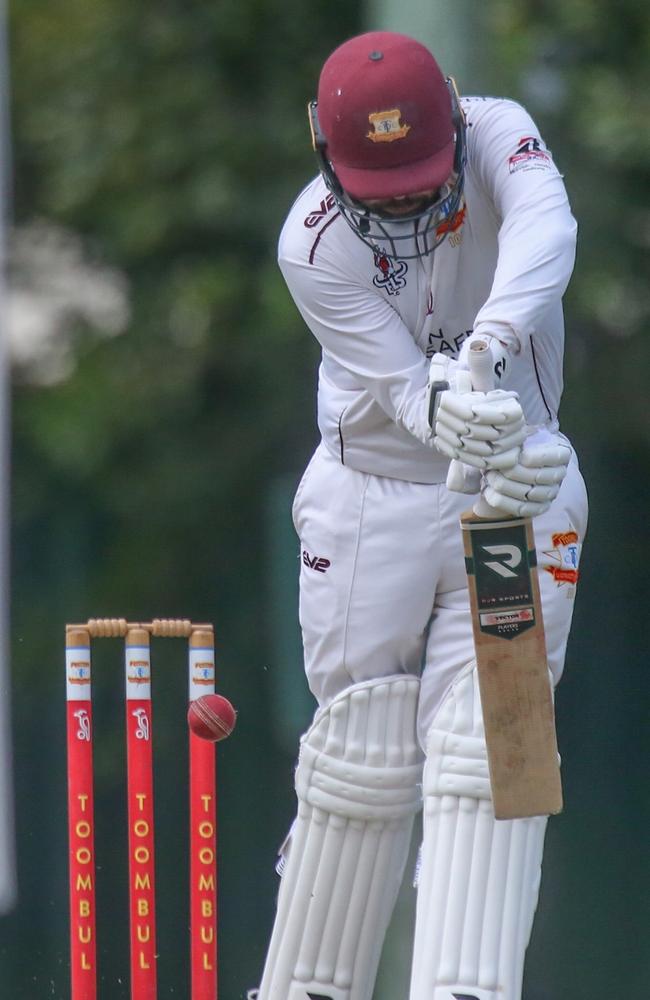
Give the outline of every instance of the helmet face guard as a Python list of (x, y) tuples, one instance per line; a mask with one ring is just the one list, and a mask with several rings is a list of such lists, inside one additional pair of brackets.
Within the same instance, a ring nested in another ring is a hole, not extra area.
[(384, 213), (355, 199), (344, 190), (327, 155), (327, 139), (320, 128), (317, 101), (310, 102), (308, 110), (313, 146), (320, 171), (328, 188), (332, 193), (345, 220), (359, 238), (377, 254), (393, 259), (407, 260), (425, 257), (434, 251), (443, 241), (452, 227), (451, 222), (461, 207), (466, 157), (466, 122), (454, 80), (450, 77), (446, 79), (452, 107), (452, 120), (455, 132), (454, 168), (448, 179), (429, 201), (410, 214), (398, 215)]

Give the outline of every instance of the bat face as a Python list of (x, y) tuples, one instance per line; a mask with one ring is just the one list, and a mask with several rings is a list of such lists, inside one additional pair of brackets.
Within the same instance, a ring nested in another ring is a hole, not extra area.
[(532, 525), (529, 519), (486, 520), (469, 513), (461, 517), (480, 691), (485, 730), (494, 811), (498, 820), (557, 813), (563, 808), (551, 683), (549, 678)]

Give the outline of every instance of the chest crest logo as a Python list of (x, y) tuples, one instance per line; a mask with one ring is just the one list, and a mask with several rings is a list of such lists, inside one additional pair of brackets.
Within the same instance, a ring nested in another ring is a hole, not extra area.
[(374, 263), (379, 272), (373, 278), (373, 285), (376, 287), (386, 291), (389, 295), (399, 295), (401, 289), (405, 287), (407, 282), (405, 276), (408, 269), (408, 264), (404, 261), (392, 259), (381, 253), (375, 251), (374, 258)]

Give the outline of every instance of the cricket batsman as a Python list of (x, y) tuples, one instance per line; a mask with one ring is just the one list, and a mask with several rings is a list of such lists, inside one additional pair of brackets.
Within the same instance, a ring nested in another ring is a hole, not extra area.
[[(371, 1000), (385, 932), (404, 873), (415, 816), (423, 814), (410, 1000), (521, 1000), (524, 959), (537, 902), (547, 816), (497, 821), (492, 806), (459, 517), (481, 493), (494, 510), (534, 519), (549, 670), (556, 685), (563, 669), (587, 516), (587, 497), (575, 452), (558, 427), (564, 334), (562, 300), (574, 264), (576, 228), (561, 175), (532, 117), (518, 103), (502, 98), (460, 97), (425, 46), (404, 35), (375, 31), (344, 42), (325, 62), (309, 117), (320, 174), (298, 195), (279, 237), (279, 263), (296, 307), (323, 350), (318, 383), (318, 423), (321, 439), (294, 496), (293, 519), (300, 542), (300, 614), (307, 681), (319, 707), (301, 742), (295, 778), (298, 811), (281, 851), (278, 906), (257, 1000)], [(490, 344), (496, 388), (482, 393), (467, 385), (468, 347), (476, 337)], [(507, 557), (494, 552), (495, 571), (508, 574)]]

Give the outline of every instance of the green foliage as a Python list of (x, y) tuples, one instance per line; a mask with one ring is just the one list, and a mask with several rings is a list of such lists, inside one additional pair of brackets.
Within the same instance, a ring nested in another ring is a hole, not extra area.
[[(528, 0), (499, 0), (495, 5), (495, 40), (511, 87), (537, 115), (562, 168), (580, 230), (578, 260), (568, 295), (567, 375), (572, 379), (564, 416), (578, 435), (589, 439), (595, 429), (604, 440), (611, 434), (649, 443), (650, 421), (646, 407), (633, 402), (645, 398), (644, 373), (649, 370), (650, 352), (645, 334), (650, 317), (647, 262), (650, 245), (650, 129), (650, 8), (633, 0), (613, 4), (607, 0)], [(610, 421), (611, 409), (621, 414), (621, 420)]]
[[(16, 372), (13, 427), (13, 654), (21, 903), (4, 928), (0, 980), (14, 1000), (67, 996), (67, 965), (62, 634), (63, 622), (98, 614), (183, 615), (215, 621), (219, 639), (221, 688), (240, 708), (238, 731), (220, 755), (221, 808), (222, 994), (232, 1000), (256, 982), (274, 901), (273, 846), (282, 839), (291, 808), (291, 761), (275, 742), (269, 683), (275, 671), (269, 622), (266, 497), (270, 483), (297, 477), (315, 441), (313, 390), (317, 351), (287, 295), (275, 262), (276, 235), (292, 199), (314, 170), (304, 109), (314, 92), (321, 61), (337, 43), (361, 28), (358, 6), (339, 0), (216, 0), (136, 4), (120, 0), (17, 0), (10, 13), (16, 226), (42, 219), (80, 235), (88, 259), (112, 266), (128, 283), (130, 322), (121, 336), (102, 336), (85, 317), (68, 320), (77, 366), (65, 381), (41, 386)], [(650, 241), (648, 201), (650, 9), (634, 0), (495, 0), (491, 6), (494, 64), (499, 66), (500, 90), (522, 98), (540, 121), (564, 172), (581, 231), (578, 265), (569, 293), (567, 376), (571, 384), (563, 417), (594, 472), (602, 440), (623, 438), (638, 444), (628, 481), (636, 482), (647, 455), (650, 418), (645, 402), (649, 352), (644, 332), (650, 308), (644, 253)], [(159, 766), (162, 995), (185, 996), (185, 915), (181, 872), (185, 729), (179, 707), (184, 695), (169, 654), (161, 669), (155, 718), (161, 759)], [(123, 809), (119, 650), (101, 652), (96, 667), (100, 743), (98, 805), (106, 880), (101, 912), (103, 986), (111, 1000), (126, 997), (124, 842), (115, 835)], [(619, 608), (622, 621), (635, 601), (632, 594)]]
[[(69, 318), (77, 367), (65, 381), (39, 386), (18, 370), (14, 390), (13, 551), (13, 626), (21, 901), (7, 931), (8, 946), (0, 958), (0, 978), (16, 999), (67, 995), (62, 630), (64, 622), (99, 614), (123, 614), (134, 619), (169, 614), (216, 621), (221, 661), (220, 684), (240, 709), (237, 739), (222, 751), (223, 872), (222, 992), (232, 998), (256, 982), (274, 897), (273, 853), (289, 819), (291, 762), (272, 740), (279, 723), (267, 717), (268, 681), (277, 666), (268, 643), (266, 496), (270, 479), (298, 476), (314, 442), (313, 400), (316, 348), (290, 302), (275, 261), (276, 238), (290, 203), (315, 170), (305, 112), (324, 56), (357, 26), (357, 12), (341, 1), (311, 3), (308, 17), (297, 2), (164, 3), (155, 5), (40, 0), (13, 5), (10, 24), (16, 226), (42, 219), (80, 235), (86, 256), (126, 276), (131, 321), (121, 336), (101, 336), (86, 319)], [(161, 995), (185, 995), (185, 910), (179, 865), (168, 863), (182, 852), (184, 712), (184, 680), (163, 662), (154, 679), (160, 825)], [(99, 651), (95, 669), (98, 722), (98, 813), (100, 825), (123, 812), (119, 652)], [(126, 920), (124, 844), (99, 831), (105, 885), (100, 914), (100, 943), (106, 992), (115, 1000), (126, 995), (125, 934), (106, 933)], [(23, 693), (37, 683), (39, 700), (51, 706), (43, 738), (51, 765), (26, 740), (35, 706)], [(52, 846), (55, 868), (45, 875), (36, 831), (44, 825), (43, 804), (49, 813), (44, 836)], [(20, 949), (23, 938), (40, 942), (26, 981)], [(265, 816), (264, 858), (255, 839), (260, 815)], [(286, 792), (278, 794), (273, 782), (280, 772)]]

